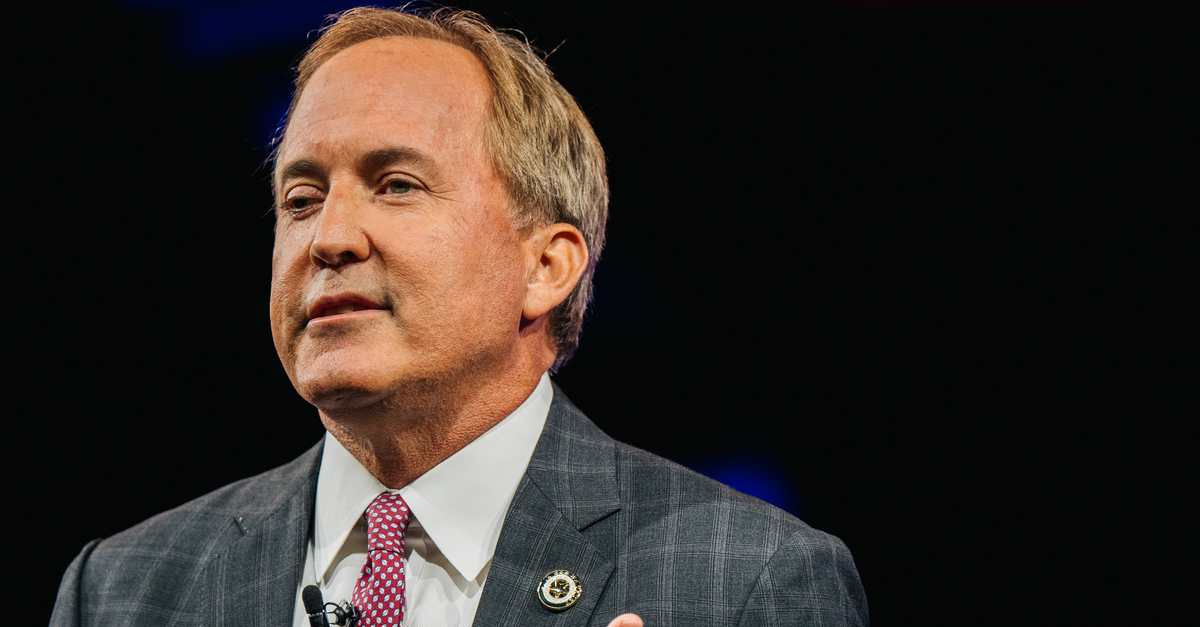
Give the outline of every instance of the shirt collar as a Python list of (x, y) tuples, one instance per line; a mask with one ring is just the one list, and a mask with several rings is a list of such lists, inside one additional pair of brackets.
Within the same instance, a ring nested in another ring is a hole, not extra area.
[(317, 573), (325, 573), (367, 507), (382, 491), (399, 492), (429, 537), (456, 570), (467, 579), (474, 579), (493, 556), (508, 506), (525, 471), (541, 433), (553, 398), (553, 389), (547, 374), (543, 374), (535, 390), (514, 412), (482, 435), (400, 490), (388, 490), (327, 432), (318, 480), (314, 519), (314, 559)]

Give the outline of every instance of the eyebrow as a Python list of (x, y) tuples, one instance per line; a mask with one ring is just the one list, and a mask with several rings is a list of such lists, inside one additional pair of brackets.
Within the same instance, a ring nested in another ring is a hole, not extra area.
[[(372, 151), (360, 156), (355, 167), (361, 173), (372, 173), (390, 166), (401, 164), (408, 165), (424, 171), (426, 175), (434, 179), (440, 178), (440, 168), (431, 156), (420, 150), (408, 147), (391, 147)], [(317, 161), (309, 159), (299, 159), (288, 164), (281, 170), (279, 178), (280, 183), (297, 178), (323, 178), (327, 169)]]
[(410, 165), (434, 178), (440, 178), (440, 170), (435, 160), (428, 154), (415, 148), (405, 147), (396, 147), (377, 150), (365, 154), (359, 159), (358, 167), (361, 172), (374, 172), (398, 164)]
[(317, 178), (321, 176), (324, 170), (317, 162), (306, 159), (300, 159), (292, 162), (286, 165), (280, 172), (278, 180), (282, 183), (295, 178)]

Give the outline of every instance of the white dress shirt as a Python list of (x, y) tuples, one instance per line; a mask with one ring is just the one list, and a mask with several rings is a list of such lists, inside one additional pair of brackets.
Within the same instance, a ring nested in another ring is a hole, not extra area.
[(294, 627), (310, 627), (299, 591), (311, 583), (320, 586), (325, 602), (349, 601), (366, 558), (367, 535), (362, 513), (381, 492), (399, 493), (410, 509), (410, 521), (404, 539), (405, 579), (405, 627), (472, 625), (507, 510), (543, 429), (553, 395), (548, 375), (544, 374), (531, 396), (513, 413), (472, 442), (400, 490), (388, 490), (327, 432), (317, 485), (313, 532), (305, 552), (305, 563), (295, 602)]

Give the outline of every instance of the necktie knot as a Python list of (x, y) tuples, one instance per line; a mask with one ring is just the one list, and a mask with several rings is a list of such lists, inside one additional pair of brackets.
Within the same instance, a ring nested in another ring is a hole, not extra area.
[(408, 523), (410, 513), (406, 504), (398, 494), (383, 493), (378, 496), (367, 509), (364, 514), (367, 523), (368, 539), (368, 551), (383, 550), (399, 553), (403, 553), (403, 535)]

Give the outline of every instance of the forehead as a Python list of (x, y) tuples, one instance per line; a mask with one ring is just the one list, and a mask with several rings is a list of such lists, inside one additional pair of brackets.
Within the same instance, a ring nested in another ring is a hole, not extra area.
[(427, 148), (450, 139), (463, 143), (479, 144), (492, 89), (486, 70), (474, 54), (452, 43), (412, 37), (383, 37), (362, 42), (337, 53), (314, 72), (297, 102), (287, 125), (280, 156), (281, 163), (297, 152), (308, 153), (351, 142), (370, 140), (384, 141), (401, 136), (408, 142)]

